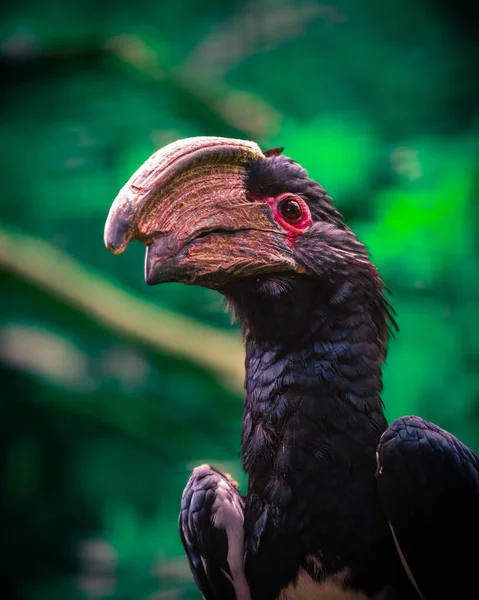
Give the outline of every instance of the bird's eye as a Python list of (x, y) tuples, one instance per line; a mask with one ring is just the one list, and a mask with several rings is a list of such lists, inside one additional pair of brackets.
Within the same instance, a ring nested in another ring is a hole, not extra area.
[(303, 210), (301, 204), (295, 199), (290, 197), (284, 199), (279, 203), (278, 208), (279, 214), (287, 221), (291, 223), (296, 223), (301, 219), (303, 214)]

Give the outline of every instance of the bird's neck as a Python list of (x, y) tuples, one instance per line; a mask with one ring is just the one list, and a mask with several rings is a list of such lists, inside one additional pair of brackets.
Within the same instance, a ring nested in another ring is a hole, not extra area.
[[(245, 535), (248, 556), (254, 556), (254, 568), (249, 574), (252, 588), (261, 590), (265, 580), (280, 588), (297, 578), (299, 564), (316, 580), (321, 573), (337, 573), (346, 567), (358, 573), (380, 573), (379, 580), (368, 580), (376, 592), (390, 575), (387, 564), (396, 564), (389, 530), (378, 500), (375, 477), (377, 444), (386, 424), (380, 394), (382, 386), (381, 372), (388, 332), (388, 308), (377, 273), (371, 270), (371, 278), (320, 281), (305, 277), (262, 281), (240, 286), (230, 294), (230, 301), (243, 325), (246, 348), (246, 393), (242, 437), (242, 460), (249, 480), (245, 506)], [(312, 568), (307, 561), (312, 557), (319, 560)]]
[(380, 298), (376, 302), (374, 285), (354, 285), (347, 282), (323, 282), (304, 277), (290, 280), (270, 280), (243, 287), (230, 299), (243, 325), (246, 349), (246, 397), (242, 438), (242, 454), (245, 471), (251, 476), (270, 484), (270, 477), (274, 478), (270, 501), (274, 504), (287, 501), (289, 491), (280, 482), (289, 477), (287, 472), (307, 458), (317, 457), (312, 463), (321, 471), (339, 463), (336, 457), (331, 457), (329, 451), (340, 441), (345, 466), (363, 460), (362, 454), (373, 456), (380, 435), (386, 426), (380, 395), (382, 387), (381, 366), (384, 359), (387, 334), (387, 315)]

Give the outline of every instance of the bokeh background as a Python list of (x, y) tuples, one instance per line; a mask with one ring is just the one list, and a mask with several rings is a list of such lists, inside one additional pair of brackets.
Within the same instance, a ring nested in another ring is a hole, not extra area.
[(1, 11), (0, 236), (1, 293), (0, 300), (0, 483), (0, 565), (2, 598), (43, 600), (99, 598), (164, 600), (198, 598), (181, 549), (176, 523), (181, 493), (191, 467), (206, 460), (230, 472), (244, 485), (238, 454), (242, 409), (242, 349), (239, 330), (231, 324), (220, 297), (210, 291), (171, 284), (151, 289), (143, 283), (143, 248), (135, 244), (119, 259), (103, 248), (103, 224), (112, 200), (129, 175), (156, 149), (177, 138), (199, 134), (252, 138), (264, 148), (280, 145), (326, 187), (352, 227), (368, 245), (391, 291), (401, 331), (391, 345), (385, 373), (384, 399), (389, 419), (413, 412), (434, 421), (479, 451), (479, 113), (478, 40), (472, 3), (425, 0), (330, 0), (174, 1), (19, 0)]

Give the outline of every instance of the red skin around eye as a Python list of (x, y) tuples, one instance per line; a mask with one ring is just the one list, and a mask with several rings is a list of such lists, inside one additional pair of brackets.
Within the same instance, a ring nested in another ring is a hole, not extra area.
[[(312, 221), (310, 212), (307, 203), (299, 196), (288, 193), (284, 193), (276, 197), (265, 197), (257, 198), (257, 201), (262, 201), (267, 203), (271, 208), (274, 219), (288, 235), (288, 239), (292, 245), (297, 241), (297, 237), (303, 234), (309, 227)], [(282, 216), (279, 211), (279, 204), (286, 199), (291, 199), (296, 201), (302, 207), (302, 216), (297, 222), (291, 223)]]

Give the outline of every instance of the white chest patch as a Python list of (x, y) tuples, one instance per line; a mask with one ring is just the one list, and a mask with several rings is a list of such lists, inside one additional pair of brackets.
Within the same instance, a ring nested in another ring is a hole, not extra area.
[(387, 600), (390, 596), (386, 592), (382, 592), (373, 598), (360, 592), (349, 590), (344, 587), (344, 583), (348, 574), (348, 570), (346, 569), (341, 572), (327, 578), (326, 581), (320, 582), (314, 581), (306, 571), (300, 570), (297, 579), (286, 588), (282, 590), (277, 600)]

